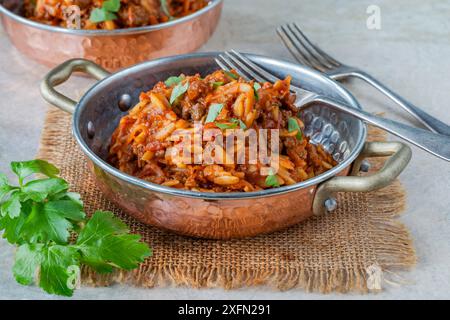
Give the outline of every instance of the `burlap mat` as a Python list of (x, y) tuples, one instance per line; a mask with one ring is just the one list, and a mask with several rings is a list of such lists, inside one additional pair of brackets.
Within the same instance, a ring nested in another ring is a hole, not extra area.
[[(220, 241), (193, 239), (176, 235), (143, 225), (129, 217), (103, 197), (96, 187), (87, 170), (85, 159), (71, 135), (71, 116), (53, 108), (47, 114), (38, 157), (49, 160), (61, 169), (62, 176), (69, 182), (73, 190), (81, 194), (89, 214), (95, 209), (111, 210), (130, 226), (132, 232), (139, 233), (153, 249), (154, 255), (146, 260), (137, 270), (130, 272), (119, 272), (109, 275), (98, 275), (89, 270), (84, 270), (83, 283), (94, 285), (107, 285), (113, 283), (126, 283), (146, 287), (169, 285), (184, 285), (194, 287), (221, 287), (229, 289), (246, 286), (265, 285), (281, 290), (297, 287), (310, 291), (329, 292), (334, 291), (345, 292), (352, 291), (367, 292), (371, 289), (380, 290), (385, 282), (382, 276), (391, 274), (394, 269), (411, 267), (416, 261), (413, 245), (408, 231), (396, 218), (405, 206), (405, 193), (399, 181), (380, 191), (368, 193), (347, 193), (338, 195), (339, 209), (331, 215), (314, 218), (283, 231), (244, 240)], [(381, 140), (386, 139), (380, 132), (371, 129), (370, 140)], [(382, 161), (378, 159), (373, 167), (378, 167)]]

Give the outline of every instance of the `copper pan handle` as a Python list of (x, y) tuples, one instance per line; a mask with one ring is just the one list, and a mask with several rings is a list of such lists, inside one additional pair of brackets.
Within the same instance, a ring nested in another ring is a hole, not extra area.
[(95, 79), (100, 80), (110, 75), (111, 74), (100, 66), (89, 60), (83, 59), (71, 59), (61, 64), (50, 71), (48, 73), (43, 80), (40, 87), (41, 94), (46, 101), (55, 106), (67, 112), (74, 113), (77, 102), (67, 97), (55, 90), (56, 86), (63, 83), (70, 78), (71, 75), (75, 72), (84, 72), (94, 77)]
[[(411, 149), (405, 144), (398, 142), (367, 142), (359, 156), (355, 161), (352, 169), (351, 176), (339, 177), (335, 177), (321, 184), (318, 188), (316, 192), (313, 204), (313, 209), (314, 215), (321, 215), (334, 210), (337, 204), (335, 194), (338, 192), (367, 192), (379, 189), (387, 186), (394, 181), (397, 177), (404, 169), (411, 159)], [(386, 161), (383, 167), (377, 172), (368, 176), (354, 176), (359, 172), (364, 159), (368, 157), (379, 157), (382, 156), (390, 156)]]

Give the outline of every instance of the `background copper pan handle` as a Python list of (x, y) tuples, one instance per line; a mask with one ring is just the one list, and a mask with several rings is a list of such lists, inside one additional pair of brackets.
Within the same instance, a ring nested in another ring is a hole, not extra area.
[(74, 113), (77, 102), (56, 91), (54, 87), (68, 80), (74, 72), (83, 72), (88, 74), (99, 80), (100, 80), (110, 75), (111, 74), (100, 66), (89, 60), (83, 59), (71, 59), (52, 69), (44, 78), (40, 86), (41, 94), (46, 101), (55, 106), (67, 112)]
[[(335, 196), (336, 192), (366, 192), (376, 190), (384, 187), (392, 183), (395, 179), (404, 169), (411, 159), (411, 149), (405, 144), (398, 142), (367, 142), (359, 156), (355, 161), (352, 169), (351, 176), (339, 177), (335, 177), (321, 184), (318, 188), (316, 192), (313, 204), (313, 211), (314, 215), (321, 215), (332, 211), (336, 208), (337, 204)], [(390, 156), (386, 161), (383, 167), (377, 172), (368, 176), (354, 176), (359, 172), (364, 159), (368, 157), (379, 157), (382, 156)]]

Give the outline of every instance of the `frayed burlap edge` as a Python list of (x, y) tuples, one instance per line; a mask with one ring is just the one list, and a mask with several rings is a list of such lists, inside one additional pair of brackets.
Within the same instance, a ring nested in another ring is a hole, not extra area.
[[(352, 291), (363, 293), (370, 291), (367, 285), (368, 275), (367, 267), (358, 267), (334, 270), (330, 269), (323, 270), (308, 268), (298, 269), (298, 267), (276, 268), (268, 268), (256, 271), (249, 268), (223, 267), (203, 265), (195, 266), (185, 265), (163, 265), (150, 267), (141, 265), (138, 269), (131, 271), (116, 271), (110, 274), (99, 274), (88, 268), (83, 269), (83, 283), (92, 286), (106, 286), (118, 283), (150, 288), (160, 286), (186, 286), (196, 288), (211, 288), (218, 287), (226, 289), (234, 289), (244, 287), (265, 285), (280, 290), (298, 288), (311, 292), (319, 292), (323, 293), (338, 292), (344, 293)], [(406, 193), (400, 182), (396, 180), (393, 184), (380, 190), (364, 194), (365, 199), (368, 203), (373, 214), (369, 216), (370, 234), (371, 239), (376, 245), (376, 258), (375, 265), (379, 266), (384, 274), (408, 269), (414, 266), (417, 260), (412, 238), (408, 230), (397, 218), (405, 210)], [(61, 116), (60, 111), (52, 109), (47, 113), (37, 157), (50, 160), (63, 156), (57, 151), (54, 136), (59, 133), (57, 126)], [(386, 135), (382, 130), (370, 127), (368, 141), (382, 141), (386, 139)], [(382, 166), (384, 159), (371, 160), (374, 169)]]

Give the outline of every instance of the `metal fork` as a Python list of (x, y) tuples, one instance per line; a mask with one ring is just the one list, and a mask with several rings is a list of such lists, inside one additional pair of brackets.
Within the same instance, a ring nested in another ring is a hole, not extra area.
[[(450, 137), (443, 135), (434, 133), (427, 130), (416, 128), (391, 120), (376, 116), (364, 111), (356, 109), (343, 103), (313, 92), (293, 86), (291, 86), (291, 90), (296, 94), (297, 98), (295, 104), (299, 109), (304, 108), (313, 103), (320, 103), (350, 114), (366, 122), (383, 129), (409, 142), (446, 161), (450, 161)], [(275, 82), (279, 79), (254, 63), (242, 54), (232, 50), (219, 55), (219, 57), (215, 59), (217, 64), (223, 69), (228, 71), (233, 68), (236, 71), (243, 77), (249, 80), (254, 79), (259, 82)]]
[(358, 68), (346, 65), (333, 58), (311, 42), (304, 34), (296, 23), (289, 23), (281, 26), (277, 28), (277, 32), (281, 39), (292, 54), (299, 62), (322, 72), (334, 80), (341, 80), (351, 77), (355, 77), (364, 80), (384, 94), (401, 107), (412, 115), (432, 131), (450, 136), (450, 126), (437, 119), (406, 100), (397, 94), (367, 73)]

